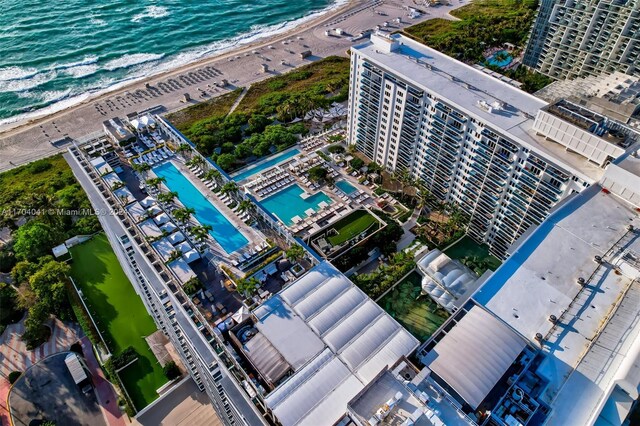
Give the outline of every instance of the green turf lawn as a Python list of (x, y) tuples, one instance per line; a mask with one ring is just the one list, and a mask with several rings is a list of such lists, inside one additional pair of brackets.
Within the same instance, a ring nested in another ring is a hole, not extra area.
[(120, 372), (120, 377), (136, 408), (140, 410), (157, 398), (156, 390), (167, 382), (161, 367), (144, 338), (158, 330), (121, 267), (105, 234), (99, 234), (89, 241), (70, 249), (73, 257), (71, 274), (78, 287), (82, 290), (86, 302), (97, 325), (112, 353), (117, 354), (129, 346), (133, 346), (139, 355), (138, 361)]
[(461, 260), (465, 258), (478, 258), (482, 264), (482, 269), (485, 270), (488, 268), (494, 271), (503, 263), (497, 258), (491, 255), (487, 246), (478, 244), (474, 240), (467, 236), (466, 235), (463, 239), (445, 251), (445, 254), (451, 258)]
[(449, 316), (448, 312), (439, 306), (427, 295), (421, 295), (421, 283), (422, 277), (418, 272), (414, 271), (408, 275), (408, 276), (381, 299), (378, 302), (381, 307), (394, 318), (413, 335), (422, 342), (426, 341), (444, 322)]
[(377, 220), (370, 214), (364, 210), (358, 210), (335, 223), (332, 228), (336, 230), (338, 234), (328, 237), (328, 241), (334, 246), (341, 244), (349, 240), (355, 236), (363, 232), (373, 224), (377, 223)]

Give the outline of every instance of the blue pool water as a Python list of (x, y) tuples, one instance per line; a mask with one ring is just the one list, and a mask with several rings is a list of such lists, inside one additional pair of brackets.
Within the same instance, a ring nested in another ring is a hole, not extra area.
[(264, 170), (274, 166), (281, 162), (286, 160), (300, 153), (299, 149), (292, 149), (292, 150), (276, 155), (269, 159), (261, 163), (256, 166), (250, 165), (246, 168), (236, 175), (231, 178), (235, 181), (239, 182), (244, 180)]
[(343, 192), (348, 195), (352, 194), (354, 192), (358, 190), (346, 180), (339, 180), (335, 182), (335, 186), (336, 186)]
[(296, 215), (303, 219), (307, 216), (305, 211), (311, 208), (315, 211), (319, 210), (318, 204), (323, 201), (330, 204), (331, 200), (324, 192), (319, 192), (305, 199), (300, 196), (304, 192), (300, 186), (296, 185), (292, 185), (277, 193), (265, 199), (261, 203), (265, 208), (275, 215), (287, 225), (291, 225), (293, 223), (291, 219)]
[[(508, 65), (512, 62), (513, 58), (512, 55), (505, 50), (501, 50), (495, 53), (487, 59), (487, 62), (491, 65), (502, 67), (504, 67)], [(505, 59), (501, 60), (497, 60), (496, 56), (501, 53), (505, 55)]]
[(231, 253), (245, 246), (249, 242), (233, 225), (223, 214), (219, 212), (195, 186), (169, 161), (163, 164), (153, 168), (153, 170), (158, 177), (162, 177), (166, 179), (165, 183), (169, 190), (177, 192), (179, 200), (187, 207), (195, 209), (195, 217), (200, 223), (209, 225), (213, 228), (210, 234), (220, 245), (227, 253)]

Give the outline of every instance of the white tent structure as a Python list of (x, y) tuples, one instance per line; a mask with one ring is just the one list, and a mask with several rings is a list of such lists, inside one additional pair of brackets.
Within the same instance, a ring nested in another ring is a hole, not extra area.
[(186, 237), (184, 235), (181, 231), (179, 231), (172, 234), (168, 237), (169, 241), (174, 245), (175, 245), (183, 241), (185, 241)]
[(450, 386), (475, 410), (482, 402), (511, 365), (526, 346), (525, 340), (508, 326), (481, 307), (473, 306), (466, 314), (438, 343), (428, 355), (427, 367)]
[(459, 307), (478, 286), (480, 284), (477, 279), (478, 277), (463, 265), (451, 259), (439, 250), (435, 249), (426, 254), (417, 262), (418, 270), (423, 276), (422, 285), (422, 290), (441, 306), (450, 312), (454, 311), (456, 307)]

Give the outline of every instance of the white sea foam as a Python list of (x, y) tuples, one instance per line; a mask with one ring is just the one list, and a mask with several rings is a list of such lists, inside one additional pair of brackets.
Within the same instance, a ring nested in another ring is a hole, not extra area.
[(29, 77), (25, 77), (20, 79), (5, 80), (5, 81), (0, 80), (0, 93), (11, 92), (20, 92), (30, 90), (48, 82), (54, 79), (57, 75), (57, 71), (53, 70), (52, 71), (44, 72), (35, 74)]
[(106, 63), (103, 68), (110, 71), (115, 70), (121, 68), (126, 68), (152, 61), (156, 61), (160, 59), (165, 55), (159, 54), (137, 53), (139, 54), (132, 54), (123, 56), (112, 60)]
[(167, 8), (163, 6), (157, 6), (154, 5), (146, 7), (143, 13), (137, 14), (130, 21), (136, 23), (148, 18), (151, 19), (155, 19), (165, 17), (169, 15), (169, 12)]
[(9, 81), (14, 80), (19, 80), (26, 79), (32, 77), (38, 73), (38, 70), (34, 68), (23, 68), (12, 66), (10, 67), (0, 68), (0, 83)]
[(83, 65), (77, 66), (70, 68), (64, 70), (64, 73), (69, 75), (75, 78), (81, 78), (86, 77), (100, 71), (100, 66), (93, 64), (89, 65)]

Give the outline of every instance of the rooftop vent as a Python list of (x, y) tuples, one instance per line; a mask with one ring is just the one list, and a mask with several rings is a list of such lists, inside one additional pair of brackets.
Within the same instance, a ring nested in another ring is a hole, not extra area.
[(584, 278), (583, 277), (579, 277), (577, 280), (577, 283), (582, 286), (584, 286), (586, 282)]

